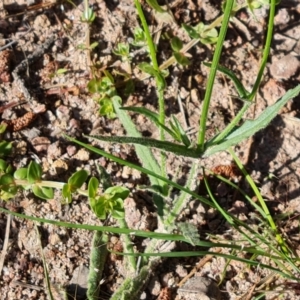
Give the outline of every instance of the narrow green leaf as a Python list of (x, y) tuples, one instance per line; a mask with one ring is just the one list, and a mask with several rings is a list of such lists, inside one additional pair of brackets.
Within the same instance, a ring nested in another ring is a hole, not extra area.
[(0, 125), (0, 134), (3, 134), (7, 128), (7, 124), (3, 123), (1, 124)]
[(183, 66), (191, 65), (190, 64), (191, 62), (190, 61), (186, 56), (179, 52), (174, 52), (173, 55), (177, 63)]
[(0, 144), (0, 154), (1, 158), (3, 156), (9, 155), (11, 153), (12, 147), (12, 143), (4, 141), (1, 141)]
[(200, 38), (200, 34), (191, 26), (184, 24), (182, 25), (183, 27), (191, 38), (195, 39), (199, 39)]
[(89, 92), (92, 93), (97, 93), (101, 91), (101, 82), (100, 80), (93, 78), (95, 79), (91, 79), (88, 83), (87, 87)]
[(3, 159), (0, 159), (0, 171), (4, 171), (3, 172), (6, 170), (7, 166), (6, 160), (5, 162)]
[[(249, 92), (246, 90), (241, 82), (234, 73), (230, 70), (224, 67), (219, 65), (218, 67), (217, 65), (217, 70), (221, 72), (230, 78), (233, 82), (238, 94), (241, 99), (247, 101), (248, 99)], [(204, 65), (210, 68), (211, 67), (211, 63), (203, 62)]]
[(179, 136), (180, 140), (186, 147), (190, 147), (191, 146), (191, 142), (185, 132), (177, 118), (173, 115), (172, 116), (172, 122), (170, 122), (171, 125), (173, 129), (177, 134)]
[(159, 116), (157, 113), (153, 112), (148, 109), (144, 107), (122, 107), (119, 109), (124, 110), (139, 113), (146, 116), (158, 126), (162, 128), (172, 137), (177, 141), (180, 142), (180, 140), (176, 134), (170, 129), (166, 126), (159, 122)]
[(49, 200), (49, 199), (53, 199), (54, 195), (54, 192), (52, 188), (46, 187), (41, 187), (37, 185), (33, 185), (32, 188), (32, 192), (33, 190), (34, 195), (42, 199)]
[(14, 179), (12, 175), (8, 174), (5, 174), (1, 176), (0, 181), (0, 185), (2, 186), (1, 189), (4, 189), (4, 186), (8, 186), (12, 184), (14, 184)]
[(163, 9), (162, 8), (157, 2), (156, 0), (146, 0), (146, 1), (150, 7), (151, 7), (158, 12), (162, 13), (166, 11)]
[(100, 44), (97, 42), (93, 42), (90, 46), (91, 51), (92, 50), (98, 46)]
[(99, 198), (89, 198), (89, 202), (92, 209), (96, 216), (101, 220), (106, 219), (107, 213), (105, 207), (104, 202), (102, 197), (97, 197)]
[(171, 41), (171, 48), (172, 48), (174, 52), (178, 52), (182, 49), (183, 45), (182, 41), (177, 37), (176, 36), (172, 38)]
[(14, 178), (16, 179), (23, 180), (27, 178), (27, 172), (28, 172), (27, 168), (20, 168), (14, 172)]
[(286, 92), (286, 93), (281, 99), (274, 104), (268, 107), (254, 120), (249, 120), (245, 121), (243, 125), (234, 131), (230, 134), (222, 141), (217, 145), (213, 146), (209, 148), (204, 152), (204, 156), (209, 156), (220, 151), (226, 151), (230, 146), (235, 145), (253, 135), (260, 130), (266, 127), (277, 114), (280, 109), (291, 99), (299, 95), (300, 91), (300, 84), (294, 88)]
[(71, 191), (72, 193), (75, 192), (76, 189), (80, 188), (87, 179), (88, 178), (88, 174), (86, 170), (80, 170), (76, 172), (69, 178), (68, 183), (71, 187)]
[(163, 90), (165, 88), (166, 84), (164, 77), (162, 73), (162, 72), (156, 70), (148, 63), (140, 63), (138, 66), (142, 71), (149, 74), (155, 78), (157, 82), (157, 86), (159, 91)]
[(56, 72), (57, 75), (66, 73), (67, 71), (68, 73), (68, 69), (60, 68), (62, 69), (58, 69)]
[(120, 186), (112, 186), (114, 187), (109, 187), (109, 188), (105, 190), (105, 194), (110, 194), (112, 199), (119, 198), (120, 198), (124, 200), (127, 198), (130, 192), (128, 189)]
[(125, 215), (125, 214), (124, 210), (120, 210), (114, 209), (111, 214), (112, 217), (116, 219), (124, 219)]
[(70, 204), (72, 202), (71, 187), (70, 185), (66, 183), (66, 184), (63, 185), (62, 192), (63, 200), (63, 204)]
[(126, 137), (114, 136), (115, 137), (99, 136), (85, 136), (92, 139), (96, 139), (108, 142), (118, 143), (135, 144), (141, 145), (147, 147), (152, 147), (163, 150), (167, 152), (171, 152), (180, 155), (188, 157), (197, 158), (201, 157), (200, 156), (199, 150), (191, 148), (187, 148), (186, 146), (180, 145), (166, 141), (162, 141), (148, 138)]
[(42, 169), (40, 165), (34, 161), (31, 161), (28, 167), (27, 172), (27, 179), (30, 184), (35, 183), (37, 181), (41, 180), (42, 173)]
[(109, 235), (104, 233), (95, 231), (93, 237), (91, 250), (90, 254), (89, 273), (87, 280), (87, 291), (86, 296), (88, 300), (97, 300), (101, 298), (99, 296), (100, 288), (99, 282), (102, 280), (102, 274), (107, 262), (106, 260), (108, 253), (107, 244), (109, 239)]
[(89, 182), (88, 187), (88, 197), (91, 198), (95, 198), (97, 194), (97, 191), (99, 186), (99, 182), (97, 178), (93, 177), (92, 177)]
[[(155, 174), (160, 174), (160, 170), (159, 166), (150, 149), (149, 148), (138, 145), (136, 145), (135, 148), (137, 155), (143, 166), (151, 171)], [(141, 137), (141, 135), (137, 130), (134, 123), (132, 121), (128, 115), (125, 111), (121, 110), (120, 103), (117, 101), (113, 101), (113, 103), (116, 113), (120, 119), (124, 127), (128, 134), (137, 137)], [(158, 179), (152, 176), (150, 176), (151, 185), (160, 186), (163, 184)]]

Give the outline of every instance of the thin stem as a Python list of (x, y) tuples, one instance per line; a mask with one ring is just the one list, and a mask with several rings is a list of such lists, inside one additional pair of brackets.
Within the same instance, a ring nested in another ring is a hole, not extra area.
[(152, 62), (153, 66), (154, 69), (158, 71), (159, 69), (158, 63), (156, 57), (156, 51), (155, 46), (152, 39), (147, 22), (145, 17), (141, 6), (139, 1), (138, 0), (134, 0), (135, 5), (137, 9), (139, 17), (141, 21), (146, 38), (150, 53), (150, 58)]
[(273, 34), (274, 21), (276, 0), (271, 0), (269, 16), (268, 28), (266, 40), (264, 49), (263, 54), (261, 66), (259, 72), (252, 91), (249, 97), (249, 100), (253, 100), (256, 94), (260, 84), (267, 61), (269, 56)]
[[(149, 49), (150, 59), (151, 59), (154, 70), (160, 72), (159, 67), (156, 56), (156, 48), (152, 39), (146, 19), (141, 6), (139, 0), (134, 0), (135, 5), (137, 9), (139, 17), (141, 21), (146, 38)], [(159, 119), (160, 123), (164, 125), (165, 123), (165, 106), (164, 99), (163, 90), (159, 90), (158, 93), (159, 115)], [(161, 175), (165, 177), (166, 175), (166, 155), (162, 150), (161, 155)], [(164, 131), (161, 127), (159, 128), (160, 132), (160, 140), (163, 141), (165, 140), (165, 135)], [(157, 78), (155, 78), (157, 88), (159, 85), (159, 83)]]
[(273, 34), (273, 28), (275, 12), (275, 0), (271, 1), (270, 9), (268, 27), (267, 35), (265, 44), (263, 54), (261, 65), (255, 83), (251, 92), (248, 97), (247, 97), (250, 102), (245, 103), (243, 107), (240, 111), (228, 126), (212, 141), (213, 145), (223, 140), (233, 129), (239, 122), (252, 103), (251, 103), (253, 100), (257, 92), (259, 85), (261, 81), (262, 77), (268, 58), (270, 51)]
[(206, 128), (206, 124), (211, 97), (218, 64), (220, 59), (222, 48), (225, 38), (230, 18), (234, 0), (229, 0), (226, 2), (226, 6), (222, 23), (218, 40), (211, 67), (207, 85), (203, 106), (200, 122), (198, 140), (198, 145), (201, 151), (204, 151), (204, 145)]
[[(65, 183), (63, 182), (45, 181), (38, 181), (32, 184), (33, 183), (29, 183), (27, 180), (23, 180), (15, 179), (14, 182), (15, 185), (20, 186), (29, 186), (34, 184), (35, 185), (42, 187), (46, 187), (59, 189), (62, 190)], [(89, 197), (88, 196), (88, 192), (84, 190), (80, 189), (77, 189), (76, 192), (81, 195)], [(0, 187), (1, 189), (1, 185)]]
[(278, 232), (277, 228), (273, 219), (266, 204), (259, 191), (256, 185), (251, 177), (246, 171), (241, 162), (234, 152), (234, 151), (230, 149), (228, 150), (231, 155), (240, 169), (243, 173), (243, 174), (250, 185), (256, 196), (264, 212), (265, 216), (269, 223), (274, 233), (275, 233), (276, 239), (281, 247), (281, 248), (285, 254), (288, 254), (289, 252), (282, 238)]
[[(90, 20), (86, 20), (86, 24), (85, 35), (86, 33), (85, 40), (85, 45), (86, 51), (85, 49), (87, 60), (87, 67), (89, 68), (91, 76), (92, 76), (91, 65), (91, 61), (90, 44)], [(84, 0), (84, 6), (85, 14), (88, 15), (89, 7), (89, 0)]]
[[(133, 243), (129, 235), (125, 234), (121, 235), (121, 236), (123, 243), (124, 252), (134, 254)], [(135, 272), (137, 267), (136, 266), (136, 259), (134, 255), (130, 255), (125, 257), (127, 264), (126, 264), (128, 268), (129, 274), (133, 275)], [(128, 229), (128, 226), (125, 220), (126, 219), (119, 219), (118, 222), (120, 228)]]

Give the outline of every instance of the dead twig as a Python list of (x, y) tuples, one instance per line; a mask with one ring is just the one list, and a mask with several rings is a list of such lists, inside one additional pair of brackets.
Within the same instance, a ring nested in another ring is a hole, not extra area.
[(5, 257), (7, 253), (8, 246), (9, 240), (10, 229), (11, 219), (11, 215), (9, 214), (7, 214), (7, 221), (6, 226), (5, 237), (2, 252), (1, 250), (0, 263), (0, 274), (2, 273), (3, 265), (4, 265)]
[(15, 83), (17, 87), (23, 94), (25, 98), (30, 104), (34, 109), (35, 103), (35, 99), (31, 96), (29, 92), (25, 86), (24, 81), (20, 76), (19, 73), (22, 71), (26, 70), (27, 66), (35, 61), (39, 58), (41, 57), (54, 41), (55, 39), (54, 35), (48, 38), (45, 42), (45, 43), (37, 47), (37, 49), (25, 59), (16, 67), (12, 73), (14, 80)]

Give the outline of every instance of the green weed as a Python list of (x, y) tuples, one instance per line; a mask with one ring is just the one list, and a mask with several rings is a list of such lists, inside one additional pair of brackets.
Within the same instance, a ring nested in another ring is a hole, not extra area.
[[(148, 175), (151, 183), (149, 190), (153, 191), (153, 201), (157, 208), (159, 223), (157, 232), (150, 232), (128, 229), (126, 224), (123, 203), (125, 198), (129, 196), (129, 191), (123, 187), (107, 184), (103, 192), (99, 192), (100, 181), (94, 177), (89, 179), (87, 191), (80, 189), (88, 178), (88, 174), (82, 170), (73, 174), (66, 183), (48, 182), (42, 180), (42, 169), (37, 163), (31, 162), (28, 167), (13, 171), (4, 160), (0, 160), (1, 175), (0, 184), (2, 199), (12, 198), (21, 189), (28, 189), (43, 200), (53, 198), (53, 188), (62, 189), (63, 203), (71, 203), (73, 193), (84, 195), (88, 198), (92, 210), (99, 219), (106, 219), (110, 216), (119, 222), (119, 228), (59, 222), (21, 215), (0, 208), (0, 210), (25, 218), (72, 228), (82, 228), (106, 233), (96, 238), (103, 238), (100, 243), (107, 243), (107, 232), (121, 234), (124, 242), (124, 254), (130, 267), (130, 275), (110, 299), (137, 299), (143, 290), (144, 285), (163, 257), (183, 257), (204, 255), (209, 254), (243, 262), (248, 266), (264, 268), (287, 278), (295, 279), (294, 274), (299, 272), (299, 260), (282, 237), (272, 216), (254, 181), (248, 174), (231, 148), (267, 126), (287, 102), (300, 93), (300, 85), (290, 90), (278, 101), (264, 110), (255, 120), (243, 121), (243, 117), (252, 104), (260, 84), (270, 51), (273, 29), (276, 1), (247, 1), (240, 7), (232, 0), (224, 1), (223, 14), (210, 24), (200, 23), (196, 26), (182, 25), (192, 39), (186, 46), (179, 38), (175, 37), (169, 42), (173, 55), (159, 67), (157, 59), (157, 48), (153, 40), (139, 0), (134, 0), (141, 23), (141, 28), (135, 29), (133, 46), (147, 47), (149, 61), (140, 63), (138, 67), (146, 74), (144, 78), (151, 76), (155, 79), (158, 104), (157, 113), (141, 107), (122, 107), (122, 100), (118, 93), (113, 75), (107, 71), (103, 71), (103, 76), (93, 76), (88, 85), (89, 90), (101, 105), (100, 113), (109, 117), (118, 117), (126, 130), (127, 136), (110, 137), (98, 136), (87, 136), (93, 140), (98, 139), (103, 141), (134, 144), (136, 152), (142, 166), (136, 165), (97, 148), (70, 137), (65, 138), (95, 153), (121, 164), (140, 171)], [(189, 49), (199, 43), (206, 44), (216, 44), (212, 62), (203, 62), (210, 69), (198, 130), (198, 136), (194, 141), (189, 137), (178, 120), (173, 116), (166, 122), (164, 94), (167, 84), (165, 79), (168, 74), (166, 70), (173, 62), (188, 67), (189, 60), (186, 54)], [(230, 20), (234, 13), (245, 7), (253, 11), (262, 5), (269, 5), (269, 18), (265, 43), (260, 67), (251, 91), (247, 91), (235, 74), (219, 64), (223, 46)], [(230, 181), (220, 177), (225, 182), (241, 192), (245, 198), (254, 208), (261, 222), (262, 234), (223, 209), (215, 198), (205, 177), (204, 181), (209, 197), (205, 198), (194, 192), (198, 180), (199, 158), (215, 154), (221, 151), (229, 151), (258, 199), (258, 203), (253, 202), (251, 198)], [(218, 71), (223, 73), (232, 80), (238, 97), (245, 103), (237, 115), (225, 129), (206, 141), (206, 125), (215, 78)], [(212, 242), (216, 237), (208, 236), (209, 240), (202, 240), (198, 237), (196, 228), (186, 223), (177, 223), (177, 218), (191, 199), (196, 199), (221, 213), (225, 221), (240, 234), (240, 240), (228, 242)], [(168, 179), (167, 174), (166, 159), (169, 152), (195, 159), (191, 166), (186, 185), (182, 186)], [(160, 133), (158, 140), (143, 138), (128, 114), (128, 111), (142, 114), (156, 125)], [(207, 251), (174, 252), (173, 241), (180, 241), (209, 249), (215, 247), (228, 248), (233, 252), (229, 254)], [(152, 239), (143, 253), (134, 253), (129, 234)], [(113, 53), (131, 64), (131, 60), (129, 44), (119, 44)], [(82, 19), (91, 25), (96, 16), (87, 4)], [(148, 0), (150, 7), (160, 13), (166, 12), (156, 1)], [(4, 157), (10, 147), (10, 143), (0, 142), (0, 154)], [(94, 280), (88, 293), (90, 299), (95, 299), (97, 285)], [(156, 159), (153, 154), (151, 148), (161, 149), (160, 159)], [(268, 258), (273, 264), (262, 264), (259, 257)], [(137, 256), (142, 258), (140, 268), (137, 268)], [(246, 253), (251, 256), (247, 259), (236, 254)], [(178, 191), (177, 196), (169, 201), (174, 190)], [(167, 134), (172, 138), (172, 142), (166, 141)], [(99, 175), (106, 177), (103, 169)], [(93, 253), (96, 258), (102, 255)], [(124, 76), (125, 82), (129, 77)], [(95, 245), (100, 245), (96, 240)]]

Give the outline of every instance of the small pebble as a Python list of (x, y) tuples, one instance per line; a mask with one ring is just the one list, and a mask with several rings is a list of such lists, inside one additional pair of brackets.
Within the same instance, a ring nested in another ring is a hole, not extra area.
[(76, 146), (70, 145), (69, 145), (66, 150), (68, 155), (71, 157), (74, 155), (75, 155), (77, 148), (76, 150)]
[(88, 161), (90, 158), (90, 153), (86, 150), (82, 148), (82, 149), (79, 150), (74, 156), (75, 159), (82, 161)]
[(279, 79), (284, 79), (288, 80), (291, 77), (295, 75), (299, 68), (300, 64), (299, 59), (294, 56), (290, 54), (285, 56), (278, 60), (273, 60), (271, 65), (270, 68), (270, 73), (274, 78)]
[(60, 159), (59, 159), (55, 161), (54, 162), (51, 166), (50, 169), (50, 174), (53, 175), (58, 175), (63, 173), (67, 171), (68, 169), (68, 164), (64, 161)]
[(61, 105), (56, 109), (56, 114), (57, 118), (64, 121), (68, 121), (70, 118), (70, 110), (67, 106)]
[(31, 143), (34, 148), (37, 152), (47, 151), (48, 148), (51, 142), (50, 141), (47, 137), (34, 137), (36, 138), (32, 139)]
[(47, 151), (47, 154), (50, 159), (56, 159), (62, 155), (62, 150), (60, 146), (58, 140), (57, 142), (50, 144)]
[(195, 300), (201, 299), (202, 300), (221, 300), (221, 293), (216, 283), (211, 279), (207, 277), (204, 277), (196, 276), (192, 278), (191, 278), (179, 289), (178, 290), (178, 295), (183, 296), (185, 300), (186, 299)]

